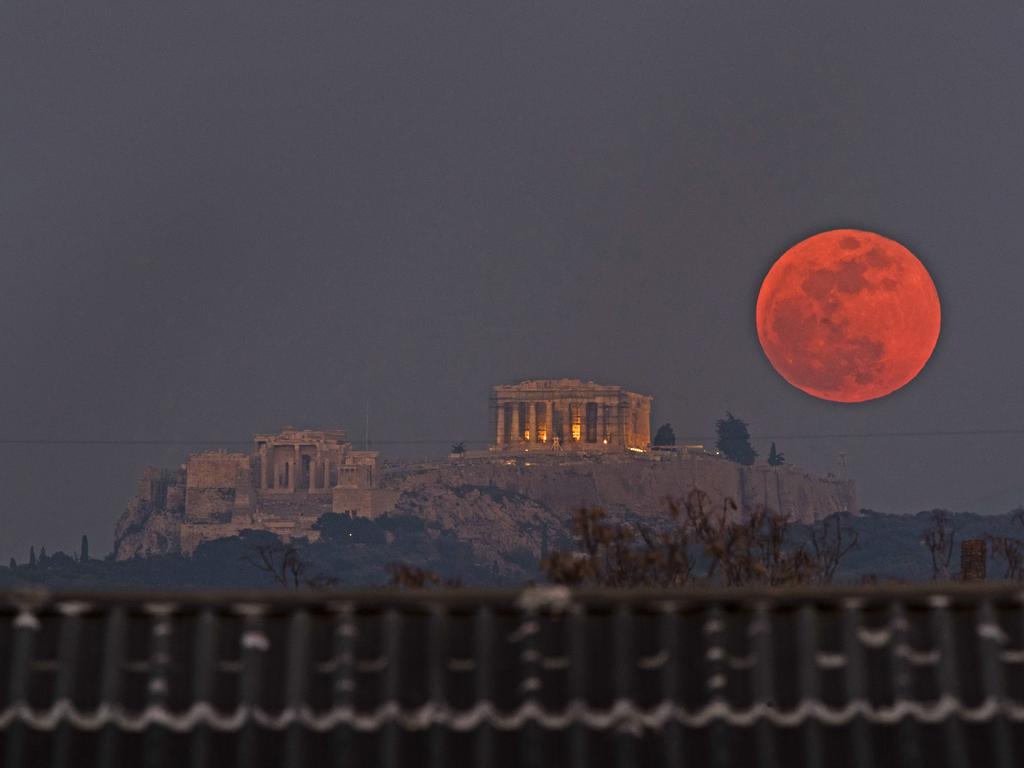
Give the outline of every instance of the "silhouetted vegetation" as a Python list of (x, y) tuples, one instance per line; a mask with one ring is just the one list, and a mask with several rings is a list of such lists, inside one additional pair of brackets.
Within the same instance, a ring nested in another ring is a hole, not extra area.
[(316, 573), (313, 564), (302, 556), (298, 547), (291, 543), (275, 541), (250, 544), (249, 551), (242, 559), (272, 578), (275, 584), (285, 589), (298, 589), (303, 587), (320, 588), (333, 586), (337, 580), (324, 574)]
[(725, 418), (716, 421), (716, 431), (717, 435), (716, 448), (723, 456), (737, 463), (749, 466), (753, 464), (758, 454), (751, 445), (748, 427), (746, 423), (727, 412)]
[[(988, 536), (990, 542), (993, 559), (1004, 564), (1003, 578), (1012, 581), (1019, 581), (1024, 580), (1024, 540), (1018, 537), (1009, 535), (995, 536)], [(1010, 513), (1011, 519), (1020, 526), (1024, 528), (1024, 508), (1017, 508)]]
[(771, 444), (769, 455), (766, 462), (771, 466), (781, 466), (785, 464), (785, 454), (777, 451), (774, 440)]
[(843, 515), (832, 515), (821, 520), (810, 526), (810, 540), (815, 563), (818, 583), (831, 584), (843, 559), (858, 546), (859, 534), (847, 521)]
[(659, 427), (653, 440), (654, 447), (668, 447), (676, 445), (676, 437), (673, 429), (670, 423), (665, 423)]
[(463, 586), (460, 579), (445, 579), (432, 570), (427, 569), (402, 563), (392, 563), (388, 564), (389, 577), (388, 586), (406, 589), (453, 588), (458, 588)]
[[(611, 523), (603, 509), (580, 509), (572, 519), (579, 548), (576, 552), (554, 552), (542, 562), (547, 577), (554, 583), (608, 587), (683, 586), (695, 582), (731, 586), (762, 585), (779, 586), (831, 580), (842, 558), (856, 545), (856, 538), (839, 521), (815, 534), (813, 554), (804, 544), (793, 541), (789, 534), (790, 518), (761, 506), (741, 511), (732, 500), (713, 507), (707, 495), (695, 489), (684, 501), (668, 500), (669, 525), (658, 529), (639, 523)], [(699, 565), (703, 573), (698, 579), (694, 577)]]
[(932, 567), (932, 579), (946, 581), (951, 578), (950, 569), (957, 533), (952, 524), (950, 512), (940, 509), (935, 509), (930, 513), (931, 517), (930, 525), (922, 534), (922, 542), (929, 551)]
[[(242, 560), (245, 556), (260, 558), (253, 546), (293, 546), (304, 566), (299, 575), (300, 588), (378, 585), (414, 586), (419, 577), (395, 581), (392, 563), (422, 572), (425, 587), (457, 582), (479, 586), (523, 584), (546, 573), (561, 583), (675, 586), (730, 583), (785, 584), (810, 582), (873, 583), (911, 582), (945, 577), (957, 549), (953, 538), (985, 538), (992, 543), (989, 572), (999, 579), (1024, 580), (1024, 509), (994, 516), (931, 510), (912, 515), (884, 514), (869, 510), (831, 515), (811, 525), (777, 518), (765, 510), (748, 520), (723, 515), (723, 508), (712, 510), (696, 531), (685, 503), (677, 502), (661, 520), (643, 520), (591, 510), (576, 515), (572, 521), (575, 545), (566, 545), (568, 532), (553, 531), (543, 572), (534, 554), (522, 547), (504, 554), (506, 562), (524, 566), (518, 571), (476, 561), (473, 547), (454, 531), (440, 529), (435, 522), (408, 515), (392, 515), (372, 520), (343, 514), (325, 514), (316, 525), (319, 541), (300, 539), (284, 543), (267, 531), (243, 531), (239, 536), (202, 543), (191, 556), (164, 555), (122, 560), (73, 557), (59, 551), (40, 561), (33, 546), (27, 561), (0, 568), (0, 588), (41, 586), (54, 589), (191, 588), (200, 589), (281, 588), (279, 578)], [(922, 545), (923, 533), (935, 530), (936, 512), (942, 521), (935, 560), (929, 547)], [(692, 497), (689, 504), (697, 510), (708, 505)], [(585, 544), (580, 536), (586, 529), (590, 544)], [(712, 578), (707, 576), (717, 558)]]

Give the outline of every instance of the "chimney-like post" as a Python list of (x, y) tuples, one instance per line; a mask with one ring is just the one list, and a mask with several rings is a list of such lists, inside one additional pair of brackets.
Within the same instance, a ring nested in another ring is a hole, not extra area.
[(961, 543), (961, 580), (967, 582), (985, 581), (987, 574), (987, 542), (983, 539), (967, 539)]

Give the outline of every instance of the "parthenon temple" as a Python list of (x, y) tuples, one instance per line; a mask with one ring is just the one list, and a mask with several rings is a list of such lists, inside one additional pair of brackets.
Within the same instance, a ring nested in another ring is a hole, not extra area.
[(554, 380), (529, 380), (511, 385), (494, 386), (491, 406), (496, 450), (555, 450), (564, 449), (613, 452), (628, 450), (645, 451), (651, 447), (650, 420), (652, 397), (627, 391), (620, 386), (602, 385), (577, 379), (558, 379)]

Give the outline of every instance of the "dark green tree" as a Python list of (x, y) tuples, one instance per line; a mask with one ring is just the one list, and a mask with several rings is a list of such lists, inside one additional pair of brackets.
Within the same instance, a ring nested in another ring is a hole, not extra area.
[(465, 454), (466, 450), (464, 442), (457, 442), (452, 445), (451, 450), (451, 454), (458, 455)]
[(769, 455), (767, 461), (768, 464), (772, 466), (781, 466), (785, 464), (785, 454), (777, 451), (776, 444), (772, 441)]
[(42, 546), (39, 555), (39, 564), (42, 565), (46, 563), (48, 559), (48, 554), (47, 554), (45, 546)]
[(665, 423), (658, 428), (653, 441), (653, 446), (676, 446), (676, 437), (673, 429), (670, 423)]
[(716, 423), (717, 440), (716, 447), (721, 454), (730, 460), (745, 465), (752, 465), (757, 457), (757, 453), (751, 445), (748, 427), (746, 423), (727, 412), (724, 419), (719, 419)]
[(36, 560), (36, 556), (34, 546), (30, 546), (29, 561), (29, 566), (35, 566), (37, 561)]
[(17, 568), (17, 564), (13, 556), (10, 560), (9, 567), (12, 571), (16, 569)]
[(80, 558), (79, 558), (81, 562), (86, 562), (90, 559), (89, 552), (89, 544), (87, 535), (83, 534), (81, 539), (80, 554)]

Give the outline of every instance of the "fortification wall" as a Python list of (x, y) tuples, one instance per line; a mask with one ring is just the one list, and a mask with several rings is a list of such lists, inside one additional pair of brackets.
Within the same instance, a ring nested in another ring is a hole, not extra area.
[(218, 488), (235, 487), (239, 476), (250, 474), (250, 460), (247, 454), (241, 453), (211, 452), (205, 452), (189, 456), (186, 467), (186, 480), (187, 488)]
[(720, 505), (730, 498), (741, 508), (762, 504), (800, 521), (812, 521), (841, 510), (858, 511), (854, 482), (815, 477), (794, 467), (743, 466), (716, 457), (688, 456), (666, 460), (626, 456), (594, 458), (580, 460), (480, 459), (452, 460), (433, 469), (420, 467), (417, 471), (406, 472), (400, 467), (393, 468), (385, 480), (385, 486), (406, 492), (434, 485), (493, 487), (525, 496), (554, 511), (568, 515), (574, 510), (586, 506), (602, 507), (611, 511), (656, 516), (664, 512), (666, 498), (683, 499), (695, 488), (709, 495), (712, 504)]
[(235, 513), (251, 511), (254, 500), (251, 467), (248, 455), (240, 453), (207, 452), (190, 456), (186, 465), (186, 501), (187, 519), (194, 522), (222, 524), (229, 523)]
[[(149, 471), (143, 492), (119, 523), (115, 550), (118, 558), (178, 551), (190, 554), (202, 541), (235, 534), (244, 529), (265, 529), (287, 538), (317, 536), (312, 527), (323, 513), (356, 509), (372, 518), (391, 512), (429, 519), (473, 542), (476, 552), (500, 566), (506, 553), (519, 550), (538, 557), (544, 546), (567, 534), (572, 513), (581, 507), (601, 507), (614, 514), (630, 514), (658, 518), (666, 512), (665, 498), (684, 498), (695, 488), (708, 494), (711, 504), (719, 507), (731, 498), (741, 508), (762, 505), (789, 515), (793, 520), (809, 522), (841, 510), (858, 511), (854, 482), (812, 476), (794, 467), (743, 466), (715, 457), (691, 455), (663, 459), (652, 455), (534, 457), (505, 455), (436, 461), (417, 465), (392, 465), (384, 474), (381, 489), (334, 489), (333, 496), (321, 493), (252, 493), (249, 502), (239, 502), (239, 486), (204, 485), (223, 482), (232, 469), (248, 483), (248, 470), (232, 455), (213, 454), (211, 460), (198, 463), (203, 474), (190, 479), (186, 490), (182, 476), (162, 480), (159, 493), (154, 492), (155, 475)], [(184, 519), (183, 489), (187, 492), (188, 519)]]

